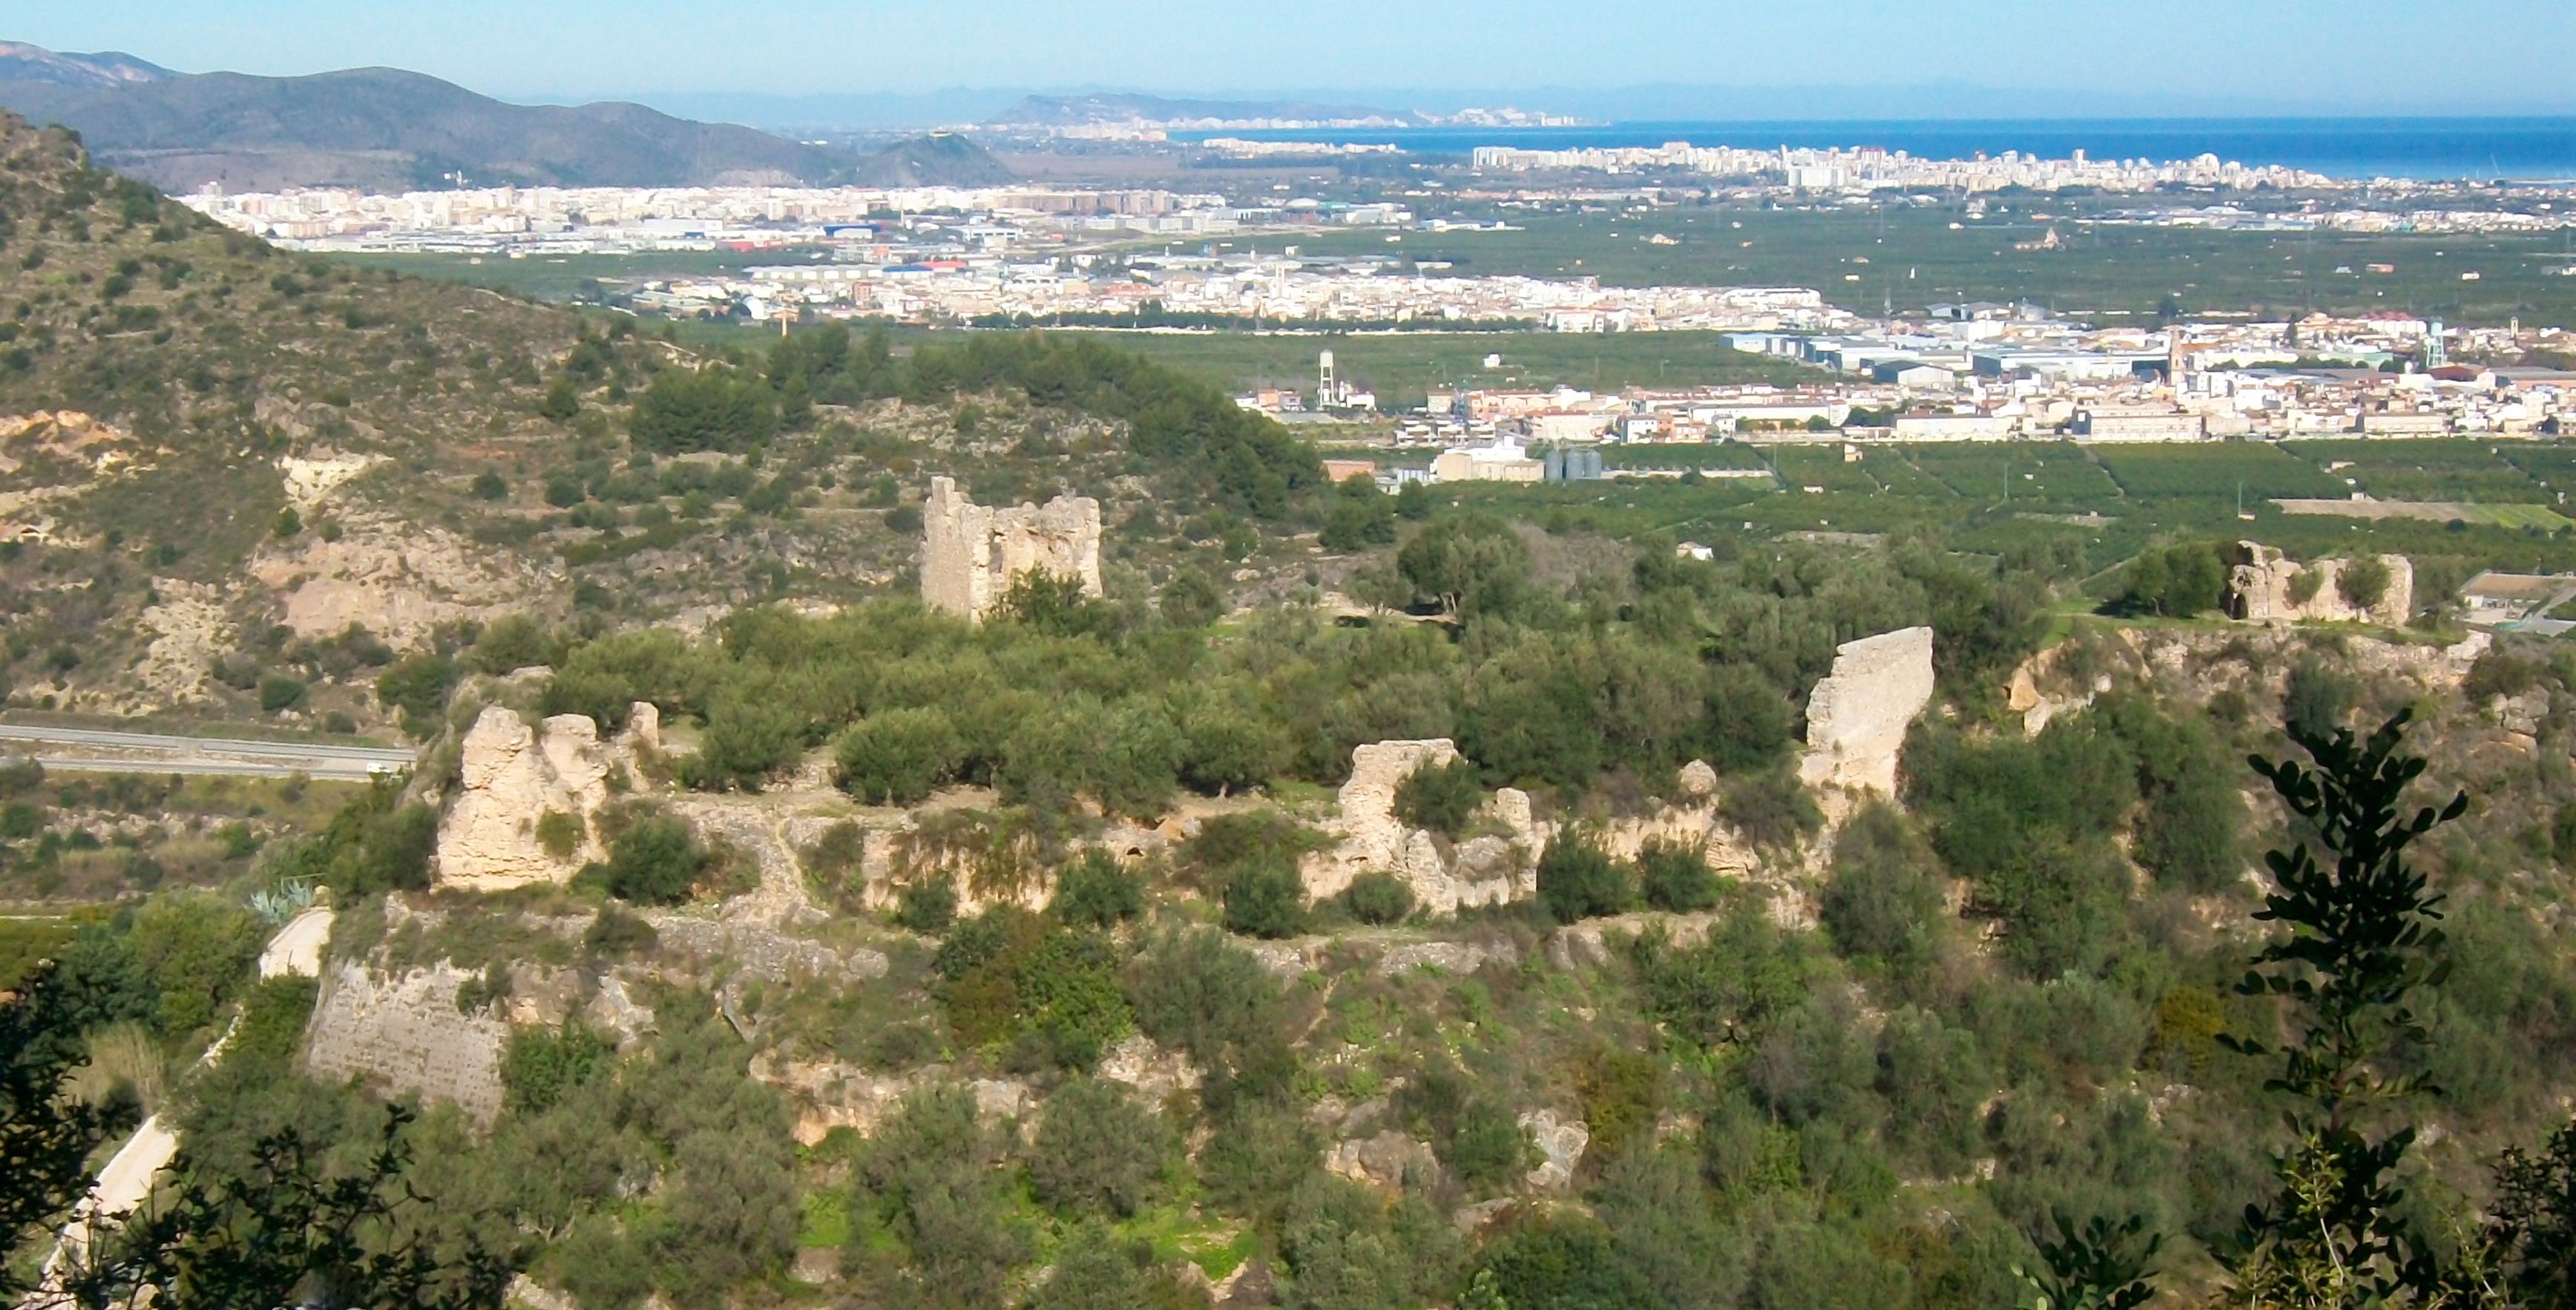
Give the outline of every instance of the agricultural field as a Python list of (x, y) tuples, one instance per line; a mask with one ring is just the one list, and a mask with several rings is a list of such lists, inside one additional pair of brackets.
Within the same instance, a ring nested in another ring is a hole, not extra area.
[(2269, 443), (2192, 444), (2194, 445), (2142, 444), (2092, 446), (2095, 456), (2130, 500), (2197, 499), (2227, 500), (2232, 507), (2240, 495), (2247, 506), (2275, 497), (2329, 497), (2344, 494), (2344, 484), (2327, 476), (2313, 463)]
[(2503, 456), (2504, 443), (2478, 439), (2383, 439), (2375, 440), (2320, 440), (2283, 443), (2283, 450), (2312, 461), (2347, 486), (2383, 500), (2489, 503), (2540, 503), (2554, 498), (2524, 470)]
[(2086, 449), (2071, 442), (1943, 443), (1901, 448), (1901, 457), (1967, 502), (2008, 512), (2116, 514), (2123, 509), (2121, 489)]

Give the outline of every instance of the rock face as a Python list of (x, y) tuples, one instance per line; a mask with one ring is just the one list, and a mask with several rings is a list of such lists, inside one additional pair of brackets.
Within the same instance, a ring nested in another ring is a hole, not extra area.
[(1897, 761), (1908, 729), (1929, 701), (1934, 688), (1933, 633), (1929, 627), (1911, 627), (1845, 643), (1839, 647), (1831, 674), (1816, 685), (1808, 702), (1807, 750), (1799, 764), (1800, 778), (1810, 786), (1895, 794)]
[(1099, 555), (1101, 524), (1099, 504), (1093, 498), (1060, 496), (1041, 506), (1025, 504), (1009, 508), (979, 507), (956, 490), (953, 478), (934, 476), (924, 508), (924, 544), (920, 586), (926, 604), (976, 621), (998, 603), (1017, 577), (1036, 570), (1078, 579), (1087, 595), (1102, 595)]
[(416, 1093), (428, 1100), (446, 1100), (487, 1122), (500, 1111), (504, 1097), (499, 1065), (509, 1029), (507, 1021), (489, 1014), (460, 1014), (455, 1001), (457, 989), (473, 977), (444, 962), (397, 978), (385, 978), (356, 963), (344, 963), (326, 976), (307, 1031), (305, 1061), (307, 1071), (328, 1082), (357, 1077), (397, 1094)]
[[(2390, 578), (2379, 602), (2369, 607), (2354, 606), (2342, 596), (2338, 583), (2348, 560), (2326, 559), (2304, 567), (2278, 550), (2250, 541), (2238, 542), (2232, 561), (2225, 607), (2231, 617), (2252, 622), (2361, 622), (2393, 627), (2404, 625), (2413, 615), (2413, 582), (2411, 562), (2403, 555), (2378, 555)], [(2292, 588), (2305, 572), (2315, 584), (2314, 592), (2304, 601), (2294, 600)]]
[[(594, 722), (584, 715), (552, 715), (533, 732), (515, 711), (500, 705), (486, 706), (462, 742), (462, 788), (440, 827), (436, 864), (438, 886), (466, 890), (499, 890), (543, 881), (566, 882), (581, 865), (605, 855), (591, 819), (608, 798), (606, 781), (611, 765), (636, 747), (658, 747), (658, 714), (650, 704), (638, 703), (630, 710), (630, 728), (616, 743), (601, 743)], [(546, 849), (537, 829), (548, 813), (568, 815), (579, 831), (572, 849), (561, 859)]]

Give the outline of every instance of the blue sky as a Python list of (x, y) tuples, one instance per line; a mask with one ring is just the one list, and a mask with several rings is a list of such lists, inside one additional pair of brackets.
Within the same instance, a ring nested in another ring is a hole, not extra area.
[(68, 50), (120, 49), (181, 70), (292, 74), (371, 63), (409, 67), (507, 97), (709, 92), (803, 95), (973, 88), (1090, 87), (1209, 93), (1336, 90), (1445, 90), (1473, 103), (1533, 103), (1542, 89), (1669, 84), (1727, 87), (1942, 85), (2066, 92), (2076, 113), (2103, 104), (2163, 113), (2262, 106), (2329, 112), (2448, 110), (2569, 112), (2576, 0), (2463, 3), (2452, 0), (2167, 0), (2157, 4), (2024, 0), (1699, 0), (966, 0), (891, 5), (870, 0), (767, 0), (759, 5), (652, 0), (34, 0), (0, 21), (0, 36)]

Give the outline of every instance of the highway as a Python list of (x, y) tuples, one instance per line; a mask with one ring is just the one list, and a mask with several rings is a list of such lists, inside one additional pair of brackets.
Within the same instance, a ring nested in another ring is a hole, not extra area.
[(283, 777), (299, 774), (322, 779), (362, 780), (376, 773), (408, 769), (414, 761), (413, 751), (394, 748), (316, 743), (190, 737), (155, 733), (0, 723), (0, 759), (32, 758), (49, 770)]

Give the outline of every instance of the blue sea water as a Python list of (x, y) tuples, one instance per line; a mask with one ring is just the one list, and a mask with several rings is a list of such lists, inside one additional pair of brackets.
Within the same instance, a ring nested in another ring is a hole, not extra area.
[(1653, 121), (1570, 128), (1295, 129), (1175, 134), (1189, 139), (1217, 135), (1256, 139), (1395, 144), (1412, 153), (1463, 154), (1485, 145), (1540, 149), (1655, 146), (1672, 141), (1745, 148), (1875, 146), (1928, 158), (1960, 158), (2011, 151), (2059, 159), (2081, 149), (2094, 158), (2173, 160), (2208, 154), (2250, 165), (2283, 165), (2337, 177), (2359, 178), (2576, 180), (2576, 117), (2462, 118), (2329, 118)]

